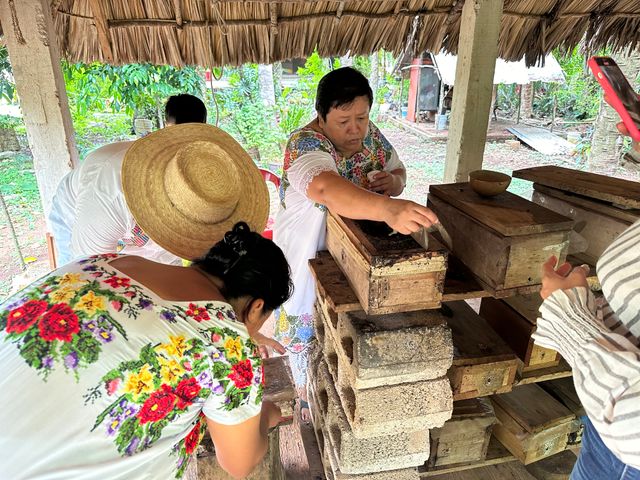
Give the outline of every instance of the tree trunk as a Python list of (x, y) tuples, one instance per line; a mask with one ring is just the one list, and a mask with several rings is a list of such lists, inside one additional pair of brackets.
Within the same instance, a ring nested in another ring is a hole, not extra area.
[(370, 77), (370, 82), (373, 94), (375, 100), (378, 88), (379, 78), (379, 68), (378, 53), (377, 51), (370, 55), (371, 68)]
[(529, 83), (521, 86), (522, 90), (522, 94), (521, 115), (524, 118), (533, 118), (533, 102), (534, 94), (533, 83)]
[(275, 106), (275, 90), (273, 76), (273, 70), (272, 65), (258, 65), (258, 73), (260, 93), (261, 100), (264, 106), (268, 108), (271, 108)]
[[(589, 169), (593, 171), (612, 171), (616, 166), (620, 157), (619, 145), (621, 145), (620, 136), (615, 125), (621, 120), (616, 111), (601, 99), (600, 110), (595, 123), (591, 146), (591, 152), (589, 158)], [(635, 50), (628, 55), (621, 55), (616, 58), (617, 63), (633, 87), (637, 90), (640, 71), (640, 51)]]
[(273, 77), (274, 87), (276, 98), (281, 98), (283, 88), (282, 87), (282, 62), (277, 62), (272, 65), (273, 71)]

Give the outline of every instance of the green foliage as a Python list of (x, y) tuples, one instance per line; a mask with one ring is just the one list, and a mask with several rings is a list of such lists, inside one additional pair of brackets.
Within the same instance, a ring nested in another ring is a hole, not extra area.
[(15, 86), (13, 78), (11, 65), (9, 61), (8, 52), (6, 46), (0, 46), (0, 97), (10, 102), (15, 101)]
[(536, 97), (534, 101), (534, 110), (538, 115), (551, 116), (555, 97), (557, 102), (557, 115), (570, 119), (583, 119), (594, 118), (597, 114), (601, 97), (601, 90), (591, 73), (587, 70), (585, 57), (579, 50), (577, 46), (573, 51), (564, 56), (555, 51), (554, 53), (565, 73), (566, 84), (541, 84), (541, 82), (535, 82)]
[(28, 156), (22, 154), (18, 154), (14, 156), (0, 160), (0, 192), (4, 197), (11, 213), (13, 219), (19, 218), (27, 221), (33, 224), (38, 217), (42, 215), (41, 202), (40, 204), (39, 193), (34, 172), (32, 159)]
[(21, 130), (24, 128), (24, 123), (20, 117), (16, 117), (9, 115), (0, 115), (0, 129), (4, 129)]
[(128, 115), (124, 114), (98, 113), (94, 112), (84, 115), (80, 115), (74, 118), (74, 125), (75, 137), (80, 159), (84, 159), (89, 152), (105, 144), (114, 142), (127, 140), (131, 139), (133, 134), (132, 121)]
[(106, 107), (114, 113), (136, 114), (141, 117), (156, 118), (162, 114), (163, 104), (170, 95), (181, 93), (189, 93), (202, 98), (204, 84), (202, 76), (196, 67), (185, 67), (180, 69), (169, 66), (158, 66), (147, 64), (135, 64), (120, 66), (107, 65), (98, 63), (86, 64), (69, 64), (63, 61), (62, 66), (74, 121), (90, 112), (104, 112)]
[(320, 57), (316, 50), (312, 55), (307, 58), (304, 67), (298, 69), (297, 73), (300, 78), (298, 88), (304, 98), (315, 99), (315, 96), (320, 79), (330, 71), (328, 62)]

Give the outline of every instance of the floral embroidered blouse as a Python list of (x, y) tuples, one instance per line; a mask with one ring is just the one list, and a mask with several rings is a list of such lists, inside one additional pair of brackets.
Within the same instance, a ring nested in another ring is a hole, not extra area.
[(230, 305), (220, 301), (177, 302), (164, 300), (107, 263), (118, 255), (99, 255), (66, 265), (37, 281), (0, 305), (0, 390), (3, 394), (0, 424), (0, 478), (95, 479), (157, 479), (180, 478), (206, 430), (206, 418), (225, 425), (238, 424), (258, 414), (261, 410), (263, 383), (261, 360), (243, 324), (237, 320)]

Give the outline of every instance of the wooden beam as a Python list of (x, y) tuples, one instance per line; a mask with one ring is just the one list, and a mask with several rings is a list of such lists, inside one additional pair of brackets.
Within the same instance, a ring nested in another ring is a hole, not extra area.
[(175, 16), (175, 20), (177, 25), (179, 29), (181, 29), (183, 25), (183, 21), (181, 5), (181, 0), (173, 0), (173, 4)]
[(95, 25), (97, 30), (97, 34), (104, 58), (107, 63), (113, 63), (114, 59), (111, 46), (109, 30), (109, 26), (103, 6), (101, 2), (103, 0), (89, 0), (90, 7), (93, 13)]
[(22, 0), (18, 1), (0, 0), (0, 17), (11, 63), (30, 148), (33, 155), (35, 174), (46, 219), (50, 210), (52, 198), (61, 178), (76, 165), (78, 156), (73, 133), (73, 128), (60, 61), (60, 53), (51, 15), (51, 0)]
[(469, 172), (481, 168), (488, 126), (499, 35), (503, 4), (503, 0), (467, 0), (463, 6), (461, 22), (453, 100), (444, 177), (445, 183), (467, 181)]

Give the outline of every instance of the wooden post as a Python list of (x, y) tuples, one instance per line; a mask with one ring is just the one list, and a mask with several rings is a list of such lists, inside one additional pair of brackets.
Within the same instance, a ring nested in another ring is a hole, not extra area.
[(490, 110), (498, 40), (503, 4), (503, 0), (467, 0), (463, 6), (453, 101), (447, 149), (444, 182), (467, 181), (469, 171), (481, 168), (486, 139)]
[(7, 46), (27, 133), (30, 148), (33, 155), (35, 172), (46, 218), (50, 209), (51, 201), (60, 179), (77, 164), (77, 150), (73, 134), (73, 127), (60, 62), (60, 55), (51, 15), (51, 0), (0, 0), (0, 17)]

